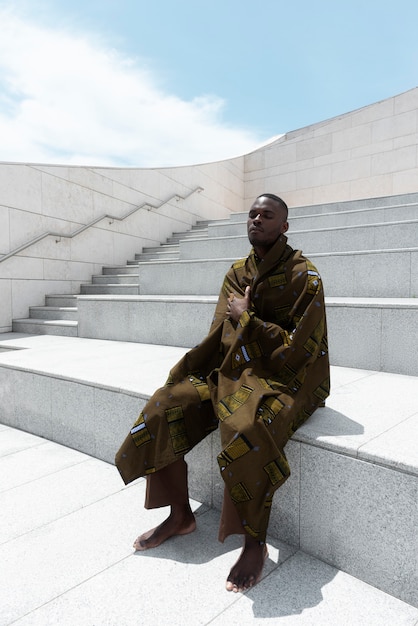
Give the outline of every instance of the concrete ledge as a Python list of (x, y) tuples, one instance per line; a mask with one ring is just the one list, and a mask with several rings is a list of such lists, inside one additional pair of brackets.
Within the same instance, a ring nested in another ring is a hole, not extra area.
[(418, 362), (416, 356), (418, 352), (418, 299), (410, 298), (326, 298), (328, 330), (332, 364), (389, 372), (395, 372), (412, 376), (418, 376)]
[(199, 343), (210, 327), (217, 298), (216, 296), (203, 296), (199, 297), (187, 296), (101, 296), (79, 296), (78, 301), (79, 329), (79, 337), (114, 340), (119, 341), (131, 341), (163, 345), (176, 345), (184, 347), (191, 347)]
[[(417, 355), (418, 351), (418, 299), (397, 298), (326, 298), (331, 363), (337, 365), (414, 375), (418, 375)], [(171, 345), (190, 347), (198, 344), (206, 334), (212, 321), (217, 296), (104, 296), (82, 296), (78, 297), (79, 337)]]
[[(331, 252), (392, 249), (396, 246), (400, 249), (404, 248), (415, 247), (417, 242), (418, 219), (399, 222), (391, 222), (340, 227), (303, 230), (288, 230), (289, 245), (295, 248), (303, 250), (307, 255), (324, 251)], [(246, 256), (249, 250), (248, 237), (244, 234), (240, 236), (222, 237), (180, 241), (180, 259), (215, 258), (233, 257), (238, 258)]]
[[(408, 249), (365, 251), (333, 253), (315, 253), (307, 255), (318, 268), (322, 276), (327, 294), (342, 297), (387, 297), (388, 292), (395, 298), (407, 298), (418, 297), (418, 247)], [(141, 295), (155, 295), (163, 293), (169, 295), (202, 295), (219, 293), (223, 277), (236, 259), (228, 258), (173, 261), (152, 261), (145, 263), (139, 263), (138, 269)]]
[[(293, 474), (276, 496), (272, 513), (271, 534), (304, 550), (412, 604), (418, 604), (418, 579), (413, 548), (416, 543), (418, 483), (418, 461), (416, 455), (418, 378), (360, 370), (332, 367), (332, 393), (326, 408), (318, 410), (286, 446)], [(115, 451), (150, 394), (164, 382), (169, 369), (185, 352), (184, 348), (45, 336), (36, 337), (5, 335), (0, 340), (0, 348), (22, 348), (0, 353), (0, 422), (26, 430), (111, 462)], [(222, 495), (221, 479), (216, 468), (216, 456), (219, 446), (216, 432), (188, 455), (191, 472), (191, 495), (198, 500), (219, 508)]]

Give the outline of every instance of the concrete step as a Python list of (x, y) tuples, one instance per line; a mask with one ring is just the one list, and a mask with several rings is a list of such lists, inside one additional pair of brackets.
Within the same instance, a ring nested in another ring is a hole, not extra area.
[(295, 207), (291, 207), (289, 211), (290, 215), (309, 215), (313, 213), (325, 213), (350, 210), (351, 209), (359, 209), (379, 207), (388, 207), (405, 206), (405, 205), (418, 202), (418, 193), (405, 194), (389, 196), (370, 198), (328, 203), (316, 205), (310, 205)]
[[(317, 229), (302, 231), (290, 230), (287, 234), (290, 245), (307, 253), (334, 252), (342, 252), (368, 250), (396, 249), (416, 247), (418, 238), (418, 220), (408, 220), (410, 221), (380, 223), (355, 226)], [(180, 242), (180, 259), (215, 258), (241, 258), (248, 254), (249, 247), (247, 234), (240, 236), (210, 238), (202, 240), (186, 240)]]
[[(326, 294), (330, 296), (365, 297), (385, 297), (389, 294), (396, 298), (404, 297), (409, 298), (418, 297), (418, 248), (412, 248), (407, 250), (361, 251), (350, 253), (315, 253), (307, 255), (318, 268), (324, 281)], [(139, 278), (142, 295), (155, 295), (159, 294), (176, 295), (217, 295), (220, 290), (223, 277), (236, 258), (210, 259), (176, 261), (153, 261), (138, 264)]]
[(28, 318), (26, 319), (15, 319), (12, 324), (13, 332), (18, 333), (23, 333), (39, 335), (55, 335), (69, 337), (77, 337), (78, 333), (78, 322), (70, 320), (58, 320), (36, 319)]
[(133, 285), (134, 281), (138, 282), (139, 274), (132, 274), (122, 273), (120, 274), (110, 274), (92, 275), (92, 284), (98, 284), (96, 285), (105, 284), (128, 284)]
[[(343, 201), (311, 205), (289, 206), (289, 218), (322, 214), (334, 213), (373, 208), (400, 207), (418, 203), (418, 193), (405, 194)], [(230, 221), (245, 221), (248, 215), (248, 211), (231, 213), (229, 217)]]
[(194, 238), (202, 237), (206, 237), (208, 232), (208, 225), (203, 228), (192, 228), (191, 230), (179, 232), (174, 232), (166, 241), (167, 244), (174, 243), (178, 243), (179, 240), (191, 237)]
[[(327, 212), (314, 212), (316, 207), (311, 207), (311, 214), (305, 215), (290, 215), (291, 232), (297, 232), (312, 228), (316, 230), (333, 228), (358, 227), (362, 225), (368, 226), (376, 224), (392, 223), (410, 221), (418, 221), (418, 203), (401, 204), (390, 206), (375, 206), (359, 208), (354, 202), (344, 210), (332, 211), (332, 204)], [(247, 213), (233, 214), (230, 219), (209, 221), (208, 227), (198, 232), (195, 238), (193, 230), (173, 235), (166, 243), (156, 247), (144, 248), (143, 253), (149, 256), (143, 258), (141, 254), (136, 255), (136, 260), (157, 258), (149, 255), (155, 253), (164, 255), (171, 251), (177, 251), (177, 247), (171, 247), (179, 244), (181, 240), (194, 239), (216, 238), (241, 236), (246, 237)]]
[[(331, 370), (332, 390), (326, 407), (318, 410), (285, 447), (293, 473), (274, 499), (269, 535), (411, 605), (418, 606), (418, 576), (415, 550), (418, 519), (418, 460), (416, 455), (418, 378), (332, 366)], [(0, 338), (0, 378), (3, 401), (0, 406), (0, 421), (14, 428), (25, 430), (112, 463), (115, 451), (152, 392), (164, 382), (169, 369), (185, 352), (183, 348), (63, 337), (39, 337), (8, 334)], [(217, 432), (187, 455), (190, 472), (191, 497), (219, 509), (222, 498), (222, 485), (213, 461), (220, 446)], [(11, 471), (10, 476), (19, 480), (24, 466), (30, 471), (31, 489), (37, 476), (42, 475), (42, 459), (46, 459), (47, 449), (37, 451), (35, 445), (32, 460), (17, 464), (21, 472)], [(141, 499), (128, 494), (134, 486), (123, 493), (142, 510)], [(50, 531), (45, 535), (46, 555), (52, 546)], [(135, 533), (138, 514), (135, 508), (131, 519)], [(274, 589), (282, 589), (283, 581), (274, 580)], [(79, 535), (80, 524), (72, 524), (75, 535)], [(67, 482), (59, 479), (56, 484), (62, 490)], [(14, 516), (17, 524), (28, 516)], [(129, 511), (127, 504), (113, 508)], [(398, 623), (396, 612), (393, 620), (379, 623)], [(94, 523), (94, 538), (101, 526)], [(101, 506), (100, 519), (108, 519)], [(177, 562), (179, 551), (175, 550), (172, 558)], [(235, 623), (245, 623), (237, 614)], [(167, 557), (168, 543), (161, 554)], [(308, 560), (304, 557), (303, 566), (308, 568)], [(26, 557), (34, 552), (25, 548)], [(327, 596), (323, 587), (320, 598)], [(318, 576), (318, 566), (312, 570)], [(332, 623), (342, 623), (340, 617)], [(62, 541), (62, 528), (58, 535)]]
[(77, 306), (70, 307), (58, 306), (34, 306), (29, 308), (29, 317), (34, 319), (55, 320), (72, 320), (77, 321)]
[[(324, 228), (354, 226), (373, 223), (378, 223), (393, 222), (418, 219), (418, 203), (411, 204), (392, 207), (378, 207), (323, 213), (314, 213), (305, 216), (289, 215), (290, 230), (304, 230), (310, 228), (318, 229)], [(247, 226), (247, 215), (243, 215), (242, 220), (226, 220), (223, 222), (215, 222), (208, 225), (208, 237), (225, 237), (241, 235), (245, 235)]]
[(136, 283), (132, 282), (124, 284), (121, 284), (117, 282), (110, 282), (105, 284), (84, 284), (80, 285), (80, 292), (82, 295), (87, 294), (98, 294), (127, 295), (138, 295), (140, 292), (140, 288), (137, 282)]
[(51, 294), (45, 296), (45, 302), (47, 306), (70, 307), (77, 307), (77, 294)]
[(102, 269), (103, 274), (108, 274), (112, 275), (114, 274), (118, 275), (123, 274), (131, 274), (138, 275), (138, 262), (128, 261), (126, 265), (122, 266), (104, 266)]
[(163, 244), (158, 246), (144, 247), (142, 253), (135, 255), (135, 258), (139, 258), (144, 254), (149, 254), (157, 252), (157, 253), (161, 251), (162, 249), (165, 253), (172, 252), (177, 252), (179, 248), (180, 247), (176, 244)]
[[(135, 255), (135, 259), (134, 263), (138, 263), (140, 261), (165, 259), (168, 260), (172, 259), (176, 261), (179, 257), (179, 249), (175, 250), (165, 250), (164, 246), (162, 245), (160, 250), (157, 250), (153, 252), (145, 252)], [(194, 243), (199, 240), (193, 240)]]
[[(418, 375), (418, 299), (397, 298), (349, 298), (327, 297), (326, 301), (331, 363), (337, 365), (400, 373), (413, 376)], [(79, 336), (94, 339), (109, 339), (115, 341), (132, 341), (144, 343), (190, 347), (198, 344), (206, 334), (212, 321), (217, 296), (112, 296), (98, 295), (94, 296), (82, 296), (78, 297)]]

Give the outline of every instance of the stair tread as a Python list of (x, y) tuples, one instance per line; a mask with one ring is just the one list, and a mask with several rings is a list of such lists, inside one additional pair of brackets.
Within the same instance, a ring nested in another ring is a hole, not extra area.
[[(139, 278), (139, 274), (135, 274), (131, 273), (130, 274), (126, 274), (120, 273), (122, 274), (93, 274), (92, 277), (94, 278), (115, 277), (124, 278), (128, 276), (135, 277)], [(88, 283), (82, 283), (85, 284), (90, 284)]]
[[(318, 409), (296, 433), (294, 438), (358, 458), (378, 460), (382, 464), (394, 463), (405, 471), (418, 474), (418, 459), (413, 445), (407, 461), (404, 455), (405, 451), (394, 445), (389, 436), (395, 428), (406, 429), (408, 419), (412, 428), (416, 423), (416, 399), (418, 392), (418, 377), (331, 365), (332, 390), (324, 409)], [(188, 349), (175, 346), (79, 338), (61, 338), (22, 336), (15, 333), (0, 334), (0, 347), (31, 348), (31, 350), (14, 350), (12, 356), (6, 357), (1, 353), (0, 360), (13, 360), (14, 366), (25, 367), (29, 364), (33, 370), (71, 378), (105, 388), (109, 387), (149, 396), (164, 382), (167, 372), (164, 367), (169, 367), (186, 353)], [(393, 400), (387, 397), (386, 391), (393, 384), (399, 390)], [(388, 402), (396, 405), (398, 410), (383, 412)], [(114, 363), (111, 371), (101, 366), (104, 360)], [(356, 416), (357, 407), (363, 404), (369, 409)], [(379, 436), (385, 445), (375, 450)], [(50, 320), (38, 320), (42, 324), (56, 323)], [(33, 324), (37, 320), (20, 320)], [(138, 363), (143, 363), (138, 376)], [(353, 421), (349, 430), (346, 422)], [(75, 326), (77, 322), (63, 322)], [(372, 406), (369, 401), (371, 397), (375, 399)], [(161, 367), (162, 359), (168, 366)]]
[(39, 318), (22, 318), (18, 319), (13, 319), (14, 323), (37, 324), (49, 326), (47, 325), (77, 326), (79, 321), (71, 320), (67, 320), (57, 319), (55, 320)]
[[(317, 233), (331, 232), (339, 230), (353, 230), (369, 228), (383, 227), (388, 227), (396, 225), (401, 225), (418, 224), (418, 219), (412, 219), (408, 220), (399, 220), (391, 222), (383, 222), (369, 223), (350, 225), (328, 226), (327, 227), (303, 229), (293, 229), (288, 233), (294, 235), (305, 233)], [(214, 235), (206, 237), (208, 241), (216, 240), (247, 239), (247, 233), (241, 233), (243, 234), (231, 235)], [(187, 241), (202, 241), (198, 238), (195, 239), (191, 238)]]
[[(418, 299), (414, 298), (402, 298), (350, 297), (340, 297), (326, 296), (325, 299), (328, 305), (368, 306), (391, 307), (399, 307), (418, 308)], [(202, 295), (186, 294), (124, 294), (119, 295), (115, 294), (97, 294), (97, 297), (108, 300), (114, 297), (125, 299), (141, 301), (165, 301), (169, 302), (178, 301), (189, 301), (193, 302), (206, 301), (216, 302), (218, 298), (218, 294), (206, 294)], [(90, 294), (81, 294), (77, 298), (88, 298)]]
[(78, 307), (62, 306), (47, 305), (45, 306), (31, 306), (30, 309), (36, 311), (43, 311), (41, 310), (50, 311), (65, 311), (76, 312)]

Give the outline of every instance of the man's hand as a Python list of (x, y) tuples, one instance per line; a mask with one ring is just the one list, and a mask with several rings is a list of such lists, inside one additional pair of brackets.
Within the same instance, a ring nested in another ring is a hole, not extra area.
[(228, 304), (227, 311), (230, 318), (236, 322), (240, 319), (242, 313), (250, 308), (250, 286), (247, 286), (245, 290), (244, 298), (238, 298), (231, 292), (228, 298)]

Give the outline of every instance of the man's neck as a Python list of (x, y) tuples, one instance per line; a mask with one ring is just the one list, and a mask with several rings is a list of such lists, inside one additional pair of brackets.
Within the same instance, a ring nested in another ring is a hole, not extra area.
[(254, 246), (254, 250), (258, 258), (263, 259), (274, 245), (275, 245), (276, 242), (273, 243), (273, 244), (267, 247), (259, 247)]

